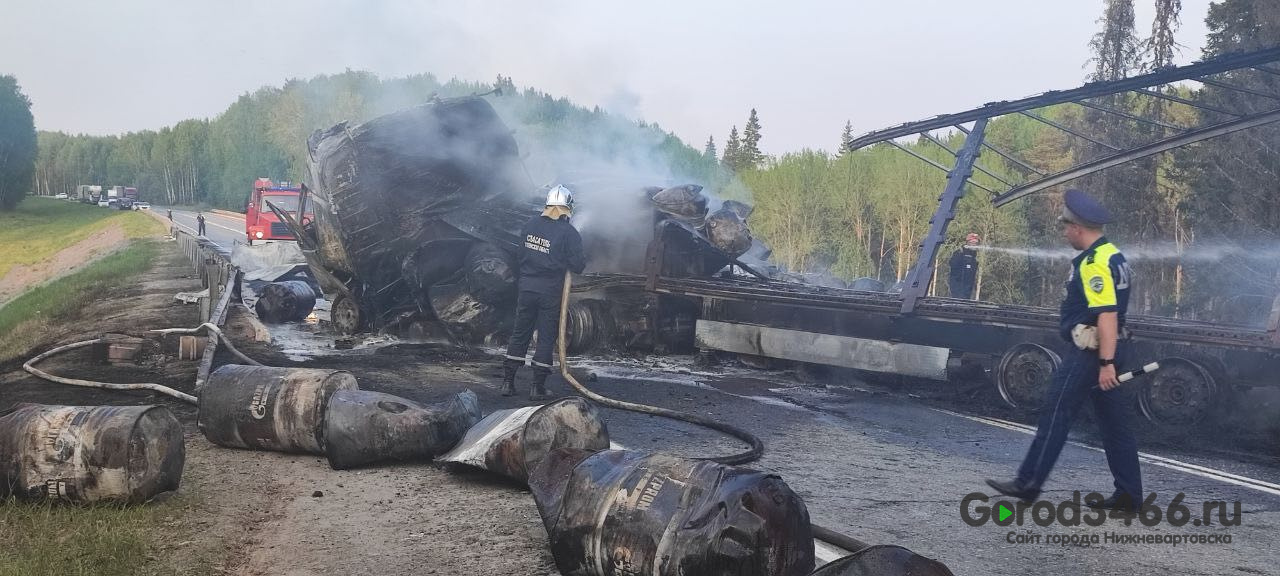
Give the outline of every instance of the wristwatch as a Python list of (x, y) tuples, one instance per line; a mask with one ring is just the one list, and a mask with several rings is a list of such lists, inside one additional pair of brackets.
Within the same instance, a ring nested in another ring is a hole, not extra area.
[(1099, 367), (1103, 367), (1116, 364), (1114, 359), (1105, 359), (1099, 358)]

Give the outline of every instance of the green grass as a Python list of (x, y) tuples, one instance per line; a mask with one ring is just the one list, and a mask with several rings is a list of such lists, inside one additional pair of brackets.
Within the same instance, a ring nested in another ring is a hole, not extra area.
[(164, 232), (164, 226), (156, 219), (140, 212), (124, 211), (41, 197), (28, 197), (12, 212), (0, 212), (0, 278), (14, 266), (35, 264), (109, 226), (120, 225), (128, 239), (158, 234)]
[(0, 503), (0, 576), (73, 575), (97, 575), (108, 576), (137, 574), (147, 561), (149, 545), (148, 529), (156, 522), (157, 509), (146, 506), (125, 507), (104, 505), (84, 507), (42, 503), (9, 502)]
[(53, 327), (60, 321), (75, 317), (86, 303), (112, 289), (132, 283), (135, 276), (146, 271), (159, 253), (159, 245), (155, 240), (133, 240), (128, 247), (93, 262), (78, 271), (28, 291), (0, 308), (0, 362), (24, 355), (47, 338)]

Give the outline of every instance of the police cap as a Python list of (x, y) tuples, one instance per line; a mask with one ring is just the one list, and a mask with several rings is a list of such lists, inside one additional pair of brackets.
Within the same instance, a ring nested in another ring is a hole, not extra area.
[(1063, 222), (1070, 222), (1093, 228), (1099, 228), (1112, 221), (1109, 211), (1100, 203), (1079, 189), (1069, 189), (1064, 194), (1064, 211), (1059, 220)]

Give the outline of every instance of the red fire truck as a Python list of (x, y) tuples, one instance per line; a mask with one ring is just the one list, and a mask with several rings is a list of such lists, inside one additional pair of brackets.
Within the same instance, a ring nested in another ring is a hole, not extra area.
[(308, 206), (303, 215), (299, 219), (300, 187), (291, 185), (287, 182), (274, 183), (268, 178), (259, 178), (255, 181), (251, 199), (246, 208), (245, 222), (248, 244), (253, 245), (255, 241), (278, 240), (297, 240), (284, 223), (280, 220), (267, 204), (269, 202), (276, 207), (304, 223), (313, 219), (313, 213)]

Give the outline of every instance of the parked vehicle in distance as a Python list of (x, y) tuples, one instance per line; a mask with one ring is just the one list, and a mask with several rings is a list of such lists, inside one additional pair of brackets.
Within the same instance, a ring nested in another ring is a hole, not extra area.
[(136, 201), (138, 202), (133, 202), (132, 206), (133, 210), (150, 210), (151, 208), (150, 204), (146, 202)]
[(114, 199), (109, 199), (105, 197), (101, 197), (97, 203), (98, 207), (109, 207)]
[(127, 197), (121, 197), (116, 200), (116, 208), (120, 210), (132, 210), (134, 199)]
[(68, 199), (68, 194), (64, 193), (59, 193), (54, 196), (55, 199), (65, 200)]

